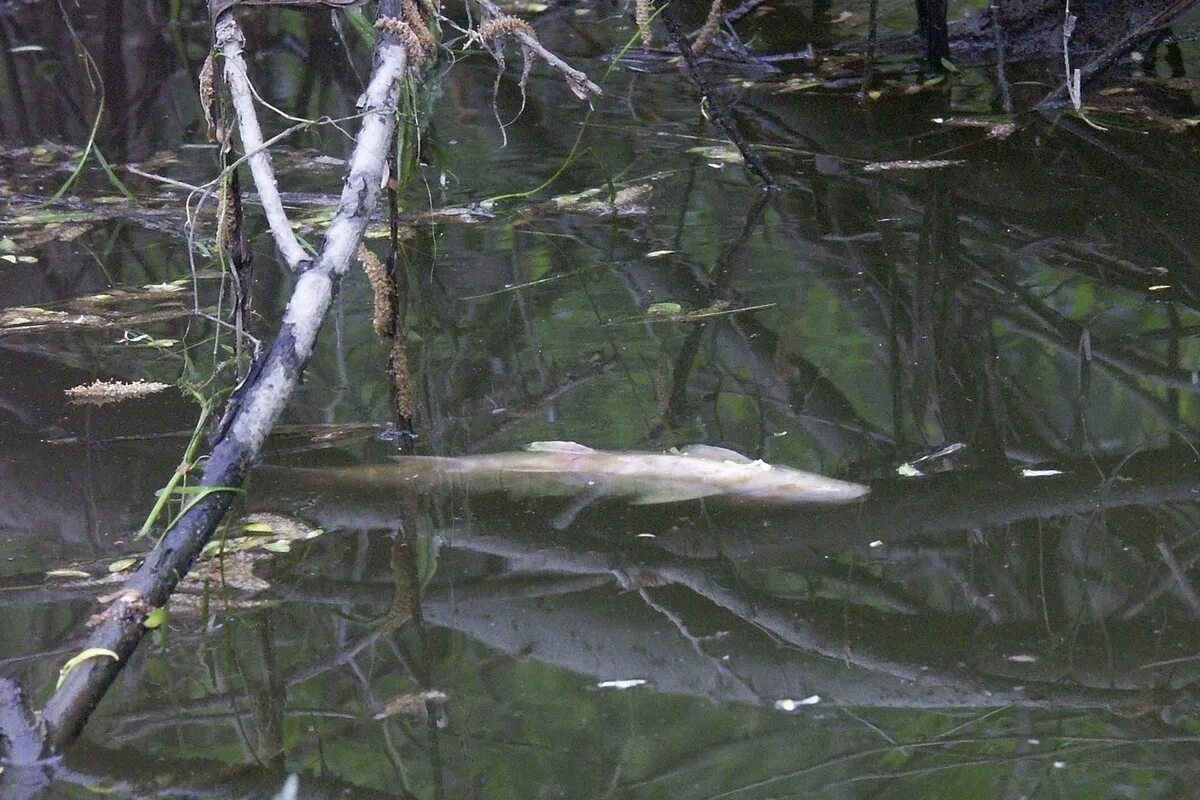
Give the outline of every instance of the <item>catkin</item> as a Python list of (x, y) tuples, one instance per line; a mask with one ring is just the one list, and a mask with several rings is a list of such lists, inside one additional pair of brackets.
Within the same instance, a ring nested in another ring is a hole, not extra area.
[(76, 386), (63, 391), (72, 403), (87, 403), (99, 405), (144, 397), (170, 388), (168, 384), (157, 382), (148, 382), (140, 379), (133, 382), (109, 381), (96, 379), (93, 383)]
[(427, 58), (431, 58), (436, 52), (436, 43), (417, 6), (413, 0), (404, 0), (402, 8), (404, 20), (417, 38), (423, 52)]
[(722, 17), (723, 7), (723, 0), (712, 0), (706, 21), (700, 31), (692, 45), (692, 53), (697, 56), (701, 55), (708, 47), (719, 28)]
[(380, 17), (375, 24), (376, 29), (389, 33), (400, 39), (406, 50), (410, 65), (416, 68), (422, 67), (426, 59), (426, 53), (423, 45), (419, 37), (407, 23), (401, 19), (390, 17)]
[(475, 34), (482, 42), (489, 42), (498, 38), (519, 32), (524, 33), (536, 40), (537, 36), (536, 32), (527, 21), (511, 15), (503, 14), (487, 20), (480, 24)]
[(641, 41), (643, 48), (648, 48), (652, 46), (652, 35), (650, 24), (653, 8), (651, 0), (635, 0), (635, 20), (641, 35)]
[(392, 376), (394, 393), (393, 397), (395, 411), (399, 421), (403, 422), (410, 421), (414, 418), (416, 409), (407, 354), (406, 337), (403, 331), (398, 329), (393, 341), (390, 351), (390, 365)]
[(372, 291), (373, 299), (373, 315), (372, 326), (375, 333), (382, 339), (388, 338), (392, 325), (393, 314), (392, 305), (392, 283), (387, 273), (386, 267), (378, 257), (364, 245), (360, 245), (356, 255), (362, 265)]

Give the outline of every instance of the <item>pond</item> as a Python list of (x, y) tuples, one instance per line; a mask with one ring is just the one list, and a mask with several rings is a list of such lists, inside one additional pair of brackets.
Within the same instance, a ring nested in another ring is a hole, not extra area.
[[(558, 72), (538, 62), (522, 87), (520, 50), (509, 45), (505, 62), (455, 48), (406, 96), (413, 163), (367, 230), (366, 248), (382, 260), (395, 239), (404, 310), (399, 350), (376, 334), (373, 286), (357, 265), (342, 283), (303, 381), (213, 544), (61, 760), (0, 772), (3, 797), (443, 798), (1180, 797), (1193, 794), (1200, 742), (1200, 483), (1200, 240), (1195, 92), (1200, 53), (1185, 34), (1090, 90), (1079, 113), (1028, 112), (1062, 77), (1044, 64), (1012, 63), (1002, 93), (992, 66), (925, 75), (913, 54), (884, 48), (869, 92), (854, 84), (867, 6), (757, 8), (741, 33), (754, 52), (794, 54), (786, 61), (737, 59), (719, 47), (698, 63), (706, 101), (659, 34), (649, 50), (638, 45), (632, 9), (605, 1), (516, 5), (545, 45), (602, 85), (603, 96), (581, 102)], [(247, 170), (241, 173), (252, 294), (234, 331), (230, 276), (217, 256), (219, 192), (196, 190), (221, 172), (196, 89), (211, 37), (203, 3), (56, 5), (23, 0), (0, 4), (0, 131), (0, 675), (16, 679), (41, 709), (109, 596), (188, 499), (189, 475), (165, 488), (190, 448), (203, 455), (211, 422), (201, 409), (243, 378), (251, 355), (273, 337), (295, 282), (280, 261)], [(251, 76), (287, 211), (300, 238), (316, 245), (336, 206), (370, 61), (368, 9), (332, 22), (326, 11), (256, 8), (241, 12)], [(871, 487), (867, 498), (841, 505), (769, 503), (747, 496), (678, 499), (651, 482), (622, 494), (406, 482), (400, 458), (515, 453), (533, 442), (577, 442), (602, 451), (661, 453), (697, 443)], [(98, 380), (161, 382), (160, 391), (120, 402), (78, 403), (66, 390)], [(769, 192), (721, 127), (735, 125), (778, 188)], [(911, 30), (909, 3), (883, 2), (884, 28)], [(950, 4), (959, 17), (986, 3)]]

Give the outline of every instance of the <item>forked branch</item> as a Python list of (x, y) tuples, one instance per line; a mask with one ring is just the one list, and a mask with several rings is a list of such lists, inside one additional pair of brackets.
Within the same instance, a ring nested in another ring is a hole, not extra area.
[[(376, 42), (373, 72), (358, 106), (363, 116), (337, 210), (319, 254), (298, 277), (278, 334), (231, 400), (227, 421), (206, 463), (198, 495), (104, 611), (93, 618), (94, 629), (84, 648), (92, 652), (108, 651), (118, 656), (87, 659), (70, 671), (43, 710), (47, 746), (55, 752), (72, 742), (136, 648), (146, 629), (143, 624), (151, 610), (165, 605), (181, 578), (187, 573), (231, 505), (270, 430), (288, 402), (313, 351), (318, 330), (363, 235), (378, 200), (397, 117), (397, 103), (408, 57), (403, 42), (383, 31)], [(264, 199), (276, 187), (268, 169), (251, 172)], [(399, 0), (380, 0), (380, 15), (398, 15)], [(234, 37), (234, 30), (225, 26), (225, 13), (217, 21), (222, 36)], [(256, 145), (243, 137), (248, 151)]]

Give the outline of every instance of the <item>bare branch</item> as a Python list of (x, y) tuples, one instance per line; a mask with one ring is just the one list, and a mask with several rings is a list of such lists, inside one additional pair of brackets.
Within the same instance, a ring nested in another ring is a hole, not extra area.
[[(300, 274), (275, 341), (254, 364), (250, 374), (231, 400), (227, 420), (205, 466), (200, 485), (206, 490), (195, 498), (105, 611), (93, 618), (96, 626), (85, 647), (113, 651), (119, 658), (90, 659), (73, 668), (50, 699), (43, 713), (48, 743), (55, 751), (72, 742), (138, 645), (146, 629), (142, 626), (150, 611), (165, 604), (181, 578), (186, 575), (228, 509), (271, 428), (289, 400), (312, 353), (318, 329), (365, 230), (379, 196), (396, 121), (400, 82), (407, 66), (407, 50), (394, 36), (382, 32), (377, 40), (372, 77), (358, 105), (364, 119), (348, 164), (340, 202), (320, 253), (310, 268)], [(398, 0), (381, 0), (380, 14), (397, 14)], [(268, 186), (258, 185), (259, 192), (265, 196)]]
[(240, 138), (273, 237), (281, 255), (291, 270), (295, 271), (310, 258), (294, 234), (283, 207), (270, 159), (255, 112), (253, 94), (242, 53), (245, 40), (241, 30), (231, 14), (224, 14), (217, 22), (215, 29), (215, 44), (223, 53), (225, 60), (225, 76), (237, 118)]
[[(581, 100), (586, 100), (590, 94), (602, 95), (602, 89), (589, 79), (585, 73), (572, 67), (566, 62), (543, 46), (536, 36), (521, 28), (515, 28), (512, 33), (522, 45), (544, 60), (549, 65), (562, 73), (573, 93)], [(500, 17), (505, 15), (498, 5), (490, 0), (479, 0), (480, 5), (490, 17)]]

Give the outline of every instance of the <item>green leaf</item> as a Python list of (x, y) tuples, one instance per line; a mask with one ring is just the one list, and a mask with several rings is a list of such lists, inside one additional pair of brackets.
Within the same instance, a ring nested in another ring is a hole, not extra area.
[(143, 622), (143, 627), (152, 630), (157, 628), (164, 624), (168, 618), (167, 608), (164, 606), (153, 609)]
[(90, 648), (81, 652), (67, 661), (60, 670), (58, 679), (56, 685), (56, 691), (60, 688), (71, 671), (80, 664), (90, 659), (102, 657), (107, 657), (119, 662), (119, 655), (110, 650), (102, 648)]
[(651, 304), (647, 309), (647, 314), (656, 316), (675, 315), (682, 313), (683, 309), (682, 304), (675, 302), (660, 302)]
[(109, 565), (108, 570), (111, 573), (116, 573), (125, 571), (134, 566), (137, 562), (137, 558), (123, 558), (113, 562)]
[(276, 540), (278, 541), (269, 542), (262, 545), (263, 549), (273, 552), (280, 553), (289, 553), (291, 550), (291, 546), (289, 542), (285, 540)]

